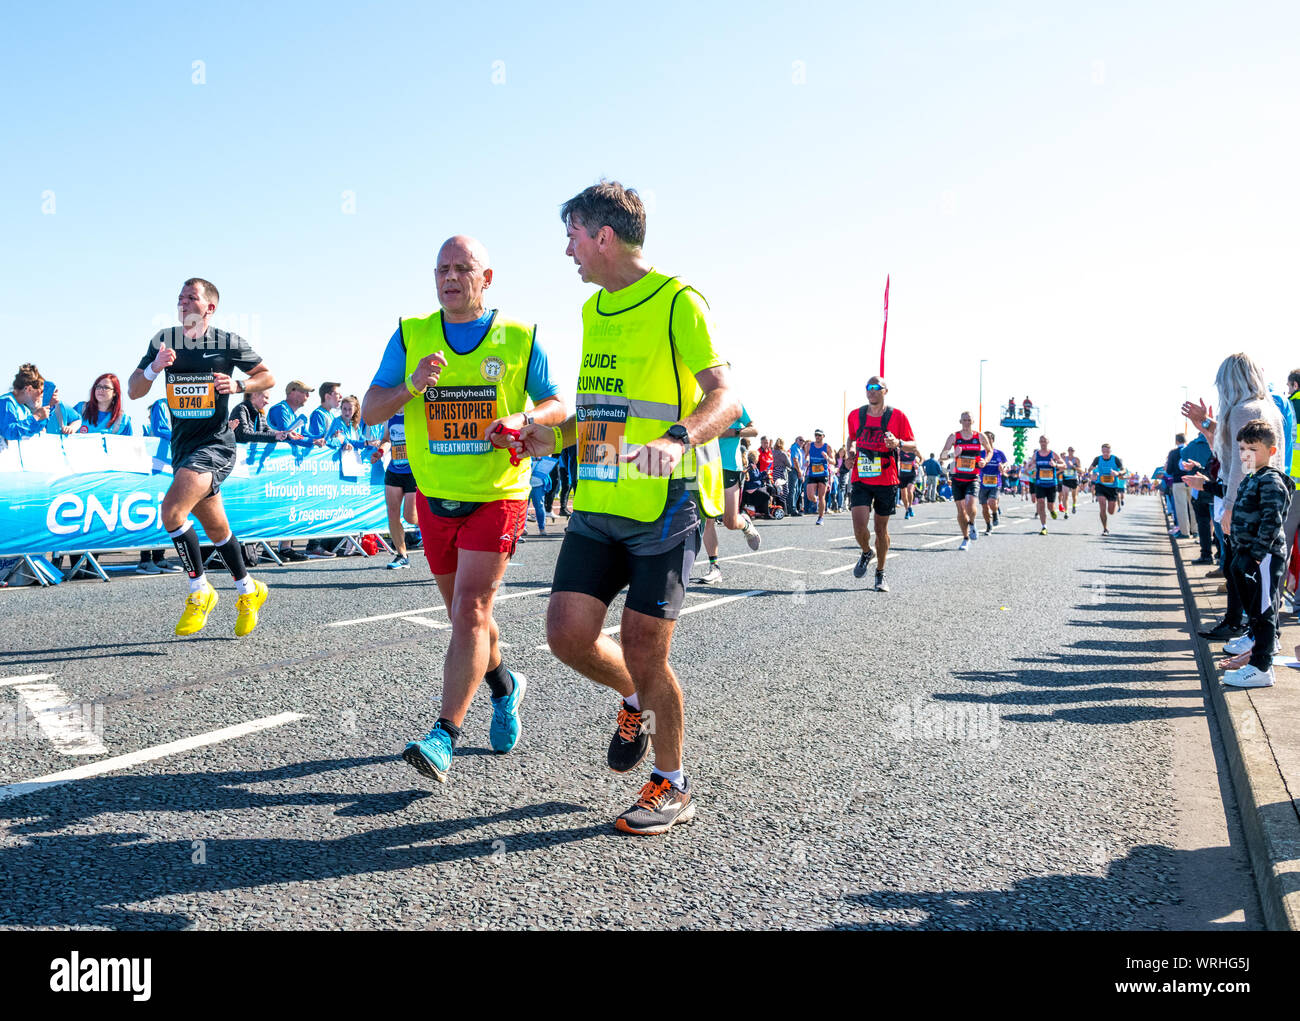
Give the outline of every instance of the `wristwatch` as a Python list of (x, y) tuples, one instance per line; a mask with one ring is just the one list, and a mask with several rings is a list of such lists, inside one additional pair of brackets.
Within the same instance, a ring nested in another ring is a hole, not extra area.
[(666, 435), (680, 442), (685, 449), (689, 450), (691, 446), (691, 442), (686, 427), (679, 423), (675, 423), (666, 430)]
[(524, 413), (524, 422), (525, 426), (529, 426), (535, 423), (535, 416), (531, 413)]

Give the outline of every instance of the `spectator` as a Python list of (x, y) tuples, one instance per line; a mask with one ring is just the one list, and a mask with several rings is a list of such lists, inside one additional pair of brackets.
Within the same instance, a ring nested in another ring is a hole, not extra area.
[(341, 398), (339, 391), (340, 384), (336, 382), (323, 382), (320, 388), (320, 405), (311, 414), (305, 434), (306, 438), (313, 440), (320, 439), (324, 441), (328, 439), (337, 416)]
[[(172, 431), (170, 411), (165, 398), (160, 398), (150, 405), (150, 419), (145, 431), (146, 435), (170, 440)], [(169, 448), (160, 446), (159, 451), (165, 454)]]
[[(1183, 473), (1183, 486), (1197, 490), (1192, 502), (1192, 508), (1197, 524), (1197, 533), (1200, 543), (1200, 557), (1191, 562), (1197, 564), (1214, 564), (1212, 547), (1213, 535), (1212, 514), (1213, 496), (1199, 487), (1193, 486), (1186, 481), (1191, 476), (1203, 471), (1208, 475), (1212, 456), (1210, 445), (1204, 436), (1198, 435), (1183, 447), (1180, 468)], [(1149, 488), (1149, 481), (1144, 484)]]
[(771, 443), (768, 437), (760, 437), (760, 446), (757, 452), (757, 457), (756, 464), (760, 472), (766, 472), (771, 470), (773, 455)]
[(560, 504), (560, 515), (566, 517), (570, 516), (571, 510), (568, 498), (571, 493), (575, 493), (578, 484), (576, 458), (577, 448), (575, 444), (567, 447), (562, 452), (559, 466), (561, 483)]
[[(1293, 479), (1300, 479), (1300, 436), (1300, 369), (1294, 369), (1287, 376), (1287, 390), (1292, 409), (1292, 417), (1298, 424), (1290, 436), (1285, 438), (1285, 442), (1292, 452), (1287, 474)], [(1300, 500), (1291, 499), (1284, 529), (1285, 546), (1289, 557), (1297, 530), (1300, 526)]]
[(1014, 397), (1011, 397), (1008, 402), (1006, 414), (1008, 418), (1016, 418), (1016, 403)]
[(1184, 434), (1180, 433), (1175, 436), (1175, 446), (1167, 455), (1165, 466), (1166, 475), (1169, 481), (1169, 490), (1176, 524), (1172, 532), (1174, 538), (1188, 538), (1192, 535), (1190, 522), (1192, 514), (1188, 487), (1182, 482), (1183, 472), (1181, 466), (1186, 438)]
[[(778, 438), (773, 449), (772, 466), (770, 472), (773, 482), (786, 509), (787, 514), (791, 513), (791, 509), (789, 485), (789, 475), (791, 463), (783, 438)], [(746, 464), (749, 462), (746, 456)]]
[(340, 400), (338, 404), (338, 415), (331, 423), (325, 436), (328, 446), (349, 450), (365, 447), (366, 443), (361, 433), (360, 401), (358, 397), (351, 395)]
[(91, 389), (88, 401), (78, 403), (75, 409), (81, 420), (78, 433), (104, 433), (130, 436), (135, 434), (130, 416), (123, 413), (120, 380), (114, 373), (105, 373), (97, 377)]
[(743, 484), (742, 506), (751, 506), (760, 515), (767, 516), (770, 508), (770, 499), (764, 484), (764, 473), (758, 468), (758, 457), (756, 452), (751, 451), (748, 457), (748, 466), (745, 480)]
[(270, 428), (268, 417), (265, 410), (270, 400), (266, 391), (246, 393), (230, 419), (237, 443), (252, 443), (257, 442), (268, 443), (286, 440), (289, 434), (283, 430), (274, 430)]
[(320, 446), (324, 444), (324, 439), (308, 440), (304, 431), (308, 424), (308, 417), (300, 412), (313, 389), (301, 381), (295, 380), (287, 384), (285, 400), (271, 407), (267, 414), (269, 427), (274, 430), (287, 432), (290, 442)]
[(61, 407), (57, 388), (53, 391), (49, 404), (43, 403), (45, 380), (33, 363), (22, 364), (13, 380), (11, 391), (0, 397), (0, 439), (13, 440), (30, 437), (40, 433), (71, 434), (77, 425), (65, 421), (61, 427), (59, 413)]
[(1033, 416), (1033, 406), (1030, 398), (1027, 396), (1023, 402), (1023, 417), (1030, 420)]
[(546, 493), (552, 486), (552, 472), (558, 463), (558, 458), (552, 455), (533, 459), (532, 463), (530, 499), (534, 512), (539, 536), (546, 536), (548, 515), (545, 500)]
[(937, 498), (937, 491), (942, 469), (933, 452), (932, 452), (922, 466), (926, 478), (924, 494), (926, 502), (934, 502)]
[(804, 476), (806, 461), (806, 453), (804, 447), (804, 438), (797, 435), (788, 452), (791, 464), (790, 472), (788, 474), (788, 489), (791, 508), (789, 514), (796, 516), (802, 516), (804, 510), (803, 506)]

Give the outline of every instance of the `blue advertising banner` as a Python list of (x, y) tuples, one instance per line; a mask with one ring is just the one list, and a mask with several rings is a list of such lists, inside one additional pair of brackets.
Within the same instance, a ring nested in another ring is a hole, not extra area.
[[(53, 552), (100, 551), (170, 545), (171, 541), (160, 523), (160, 506), (172, 478), (167, 439), (76, 433), (69, 436), (42, 435), (9, 443), (0, 449), (0, 556)], [(368, 453), (283, 443), (239, 445), (237, 465), (220, 490), (234, 532), (242, 541), (322, 537), (387, 530), (382, 462), (370, 463)]]

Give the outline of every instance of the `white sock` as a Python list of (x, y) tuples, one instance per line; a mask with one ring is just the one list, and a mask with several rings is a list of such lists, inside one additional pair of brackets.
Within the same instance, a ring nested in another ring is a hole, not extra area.
[(638, 695), (634, 692), (632, 695), (625, 697), (624, 701), (635, 711), (640, 711), (640, 707)]
[(189, 579), (190, 593), (198, 592), (208, 586), (205, 574), (200, 574), (198, 577)]
[(668, 780), (679, 789), (684, 789), (685, 781), (684, 773), (682, 769), (671, 771), (663, 770), (656, 766), (654, 772)]
[(235, 583), (238, 590), (241, 595), (247, 595), (252, 594), (255, 590), (255, 584), (251, 575), (246, 575), (243, 579), (239, 579)]

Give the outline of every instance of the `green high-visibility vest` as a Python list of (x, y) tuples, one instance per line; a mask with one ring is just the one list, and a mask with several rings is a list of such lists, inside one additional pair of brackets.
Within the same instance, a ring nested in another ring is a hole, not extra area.
[(482, 340), (470, 353), (459, 354), (447, 343), (440, 310), (425, 318), (400, 320), (408, 378), (422, 358), (440, 351), (447, 360), (436, 383), (404, 404), (407, 457), (420, 491), (428, 496), (470, 502), (488, 502), (504, 499), (526, 499), (530, 491), (530, 460), (512, 467), (508, 449), (495, 447), (487, 440), (487, 428), (493, 420), (525, 410), (527, 372), (536, 327), (503, 318), (495, 313)]
[[(694, 375), (684, 363), (672, 339), (671, 321), (674, 302), (687, 285), (671, 277), (647, 298), (623, 311), (603, 312), (599, 307), (600, 291), (583, 306), (583, 344), (575, 405), (578, 484), (574, 510), (611, 514), (645, 522), (657, 520), (666, 509), (669, 478), (646, 476), (620, 458), (651, 440), (663, 436), (668, 427), (693, 413), (703, 396)], [(672, 476), (685, 479), (706, 517), (722, 516), (724, 486), (720, 450), (716, 439), (688, 451)]]

